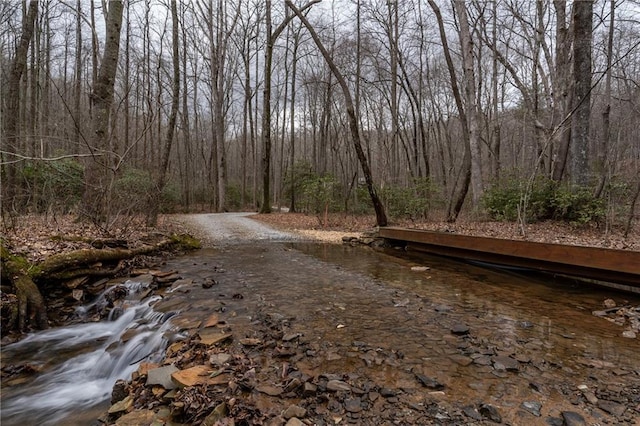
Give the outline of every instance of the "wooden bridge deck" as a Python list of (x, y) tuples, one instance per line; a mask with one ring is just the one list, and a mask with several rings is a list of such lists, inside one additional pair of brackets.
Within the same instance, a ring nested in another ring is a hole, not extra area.
[(623, 250), (547, 243), (543, 243), (463, 235), (452, 233), (428, 231), (393, 227), (382, 227), (379, 232), (379, 236), (406, 245), (407, 249), (469, 260), (480, 261), (503, 265), (514, 266), (620, 284), (640, 288), (640, 251)]

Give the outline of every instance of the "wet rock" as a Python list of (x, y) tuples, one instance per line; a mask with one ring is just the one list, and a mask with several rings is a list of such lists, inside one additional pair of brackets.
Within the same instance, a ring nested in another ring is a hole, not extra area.
[(588, 402), (594, 405), (597, 405), (599, 400), (598, 399), (593, 392), (592, 392), (585, 390), (581, 393), (583, 393), (583, 395)]
[(299, 333), (289, 333), (284, 335), (283, 335), (282, 339), (285, 343), (286, 342), (292, 341), (300, 337), (302, 335)]
[(256, 389), (258, 392), (263, 393), (270, 396), (278, 396), (282, 394), (283, 393), (283, 389), (275, 386), (267, 385), (260, 385), (262, 386), (257, 386)]
[(216, 406), (212, 412), (212, 413), (207, 416), (202, 423), (202, 426), (213, 426), (221, 423), (218, 422), (222, 422), (227, 415), (229, 411), (226, 403), (224, 402)]
[(205, 278), (202, 284), (202, 287), (206, 289), (208, 289), (214, 286), (215, 285), (217, 285), (217, 283), (214, 279), (210, 278)]
[(260, 345), (263, 342), (259, 339), (255, 338), (244, 338), (239, 340), (242, 345), (245, 346), (251, 347)]
[(149, 370), (147, 374), (147, 378), (146, 382), (146, 386), (159, 385), (163, 387), (168, 390), (176, 388), (176, 384), (172, 380), (172, 374), (180, 370), (173, 365), (169, 365)]
[(478, 411), (485, 418), (497, 423), (502, 423), (502, 418), (496, 407), (489, 404), (481, 404)]
[(362, 403), (360, 398), (350, 398), (346, 400), (345, 400), (344, 404), (345, 410), (351, 413), (358, 413), (362, 411)]
[(317, 386), (314, 384), (309, 382), (305, 382), (303, 388), (303, 395), (306, 396), (312, 396), (316, 394), (317, 390)]
[(351, 386), (347, 383), (343, 381), (339, 380), (329, 380), (326, 386), (327, 390), (334, 391), (351, 391)]
[(387, 398), (396, 396), (399, 393), (396, 390), (388, 388), (383, 388), (381, 389), (380, 390), (380, 395), (383, 397)]
[(208, 328), (198, 332), (201, 340), (201, 343), (208, 346), (212, 346), (225, 341), (231, 338), (233, 334), (222, 333), (218, 330), (214, 328)]
[(462, 410), (464, 414), (465, 415), (470, 418), (474, 420), (480, 421), (483, 420), (483, 417), (474, 406), (464, 406)]
[(461, 366), (467, 366), (473, 363), (473, 359), (469, 357), (462, 355), (451, 355), (450, 360)]
[(451, 333), (455, 335), (464, 335), (468, 334), (470, 329), (467, 325), (462, 323), (457, 323), (459, 324), (454, 324), (451, 328)]
[(520, 367), (519, 362), (515, 359), (510, 357), (504, 356), (497, 356), (492, 358), (494, 368), (497, 370), (519, 371)]
[(307, 426), (299, 419), (294, 417), (290, 419), (289, 419), (285, 425), (286, 426)]
[(198, 384), (203, 385), (209, 385), (211, 386), (216, 385), (227, 384), (229, 380), (229, 375), (226, 374), (212, 375), (212, 371), (209, 366), (203, 365), (198, 365), (193, 367), (175, 372), (171, 374), (172, 380), (181, 387), (193, 386)]
[(599, 400), (597, 404), (598, 408), (599, 408), (608, 413), (614, 416), (619, 417), (623, 415), (626, 408), (624, 405), (611, 401)]
[(112, 415), (115, 414), (122, 413), (128, 411), (133, 405), (133, 401), (134, 403), (132, 396), (127, 396), (126, 398), (112, 405), (108, 410), (108, 414)]
[(521, 403), (521, 407), (530, 413), (537, 417), (538, 417), (542, 416), (540, 412), (543, 405), (539, 403), (534, 401), (525, 401)]
[(307, 411), (302, 407), (295, 405), (291, 405), (283, 412), (282, 416), (287, 420), (295, 417), (298, 418), (302, 418), (306, 417)]
[(578, 413), (570, 411), (565, 411), (561, 413), (563, 419), (566, 426), (584, 426), (587, 424), (583, 416)]
[(137, 410), (126, 414), (119, 418), (115, 423), (116, 426), (137, 426), (141, 425), (152, 424), (156, 416), (155, 412), (151, 410)]
[(437, 390), (442, 390), (445, 388), (444, 384), (443, 384), (439, 382), (435, 379), (429, 377), (422, 374), (414, 373), (419, 382), (424, 386), (430, 389)]
[(115, 404), (115, 403), (123, 400), (128, 394), (127, 386), (127, 382), (119, 378), (115, 383), (112, 389), (110, 404)]

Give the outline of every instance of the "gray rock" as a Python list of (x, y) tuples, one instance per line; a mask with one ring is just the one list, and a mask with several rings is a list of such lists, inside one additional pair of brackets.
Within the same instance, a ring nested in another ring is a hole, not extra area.
[(506, 356), (497, 356), (492, 359), (494, 367), (497, 371), (498, 370), (519, 371), (520, 367), (519, 363), (516, 359)]
[(286, 424), (285, 426), (305, 426), (305, 424), (299, 419), (294, 417), (290, 419), (289, 419)]
[(608, 413), (617, 417), (621, 417), (626, 409), (627, 408), (623, 405), (615, 402), (603, 400), (599, 400), (597, 404), (598, 408), (599, 408)]
[(584, 396), (587, 400), (590, 403), (594, 405), (598, 404), (598, 399), (593, 392), (587, 391), (586, 390), (582, 392)]
[(163, 387), (168, 390), (176, 388), (176, 384), (172, 381), (171, 375), (175, 372), (179, 371), (179, 369), (173, 365), (169, 365), (149, 370), (148, 372), (146, 384), (147, 386), (154, 385), (159, 385)]
[(358, 413), (362, 411), (362, 406), (361, 399), (359, 398), (348, 398), (344, 403), (345, 410), (351, 413)]
[(497, 423), (502, 423), (502, 418), (496, 407), (489, 404), (481, 404), (479, 408), (479, 413), (485, 418)]
[(291, 405), (283, 412), (282, 416), (287, 420), (295, 417), (298, 418), (304, 418), (306, 415), (306, 409), (296, 405)]
[(583, 416), (575, 412), (570, 411), (566, 411), (561, 413), (564, 420), (565, 425), (568, 426), (585, 426), (586, 422)]
[(437, 380), (421, 374), (415, 373), (414, 373), (419, 382), (424, 386), (430, 389), (437, 390), (437, 391), (445, 389), (445, 385), (437, 381)]
[(475, 420), (479, 421), (483, 420), (483, 417), (474, 406), (466, 406), (464, 407), (463, 408), (463, 413), (468, 417)]
[(530, 413), (537, 417), (541, 416), (540, 410), (541, 411), (542, 406), (543, 405), (538, 402), (532, 401), (524, 401), (521, 405), (521, 407)]
[(226, 363), (232, 359), (231, 355), (227, 353), (217, 353), (210, 356), (209, 363), (215, 366), (220, 366)]
[(327, 383), (327, 389), (331, 391), (349, 391), (351, 390), (351, 386), (347, 383), (343, 381), (339, 380), (329, 380)]
[(468, 334), (470, 329), (469, 328), (466, 324), (459, 323), (452, 326), (451, 330), (450, 330), (452, 334), (457, 335), (464, 335)]
[(127, 386), (127, 381), (120, 379), (115, 382), (115, 383), (112, 389), (111, 400), (110, 399), (111, 404), (115, 404), (115, 403), (123, 400), (128, 395)]
[(303, 393), (304, 396), (311, 396), (316, 394), (317, 390), (317, 386), (314, 384), (309, 382), (305, 382), (304, 384)]

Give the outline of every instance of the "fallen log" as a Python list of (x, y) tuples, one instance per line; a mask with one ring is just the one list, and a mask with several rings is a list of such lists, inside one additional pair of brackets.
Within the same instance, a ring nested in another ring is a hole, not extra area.
[[(199, 248), (199, 242), (191, 236), (185, 235), (173, 235), (153, 244), (149, 244), (129, 249), (116, 248), (94, 249), (81, 249), (65, 253), (56, 254), (35, 265), (28, 262), (26, 258), (14, 255), (2, 245), (2, 275), (11, 282), (17, 297), (17, 309), (12, 309), (17, 315), (10, 315), (8, 319), (11, 323), (2, 324), (2, 331), (16, 330), (21, 332), (26, 331), (28, 327), (43, 329), (48, 327), (47, 312), (43, 296), (36, 284), (65, 281), (82, 275), (101, 276), (119, 273), (123, 269), (119, 264), (113, 268), (102, 267), (104, 263), (113, 263), (166, 250), (190, 250)], [(94, 268), (97, 263), (100, 268)]]

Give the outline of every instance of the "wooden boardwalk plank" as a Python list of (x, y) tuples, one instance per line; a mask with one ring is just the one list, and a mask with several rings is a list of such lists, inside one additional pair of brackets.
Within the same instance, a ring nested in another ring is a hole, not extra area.
[(534, 242), (462, 235), (453, 233), (439, 232), (392, 227), (382, 227), (379, 232), (380, 237), (405, 242), (413, 249), (442, 255), (535, 269), (601, 280), (606, 280), (640, 286), (640, 251), (624, 250)]

